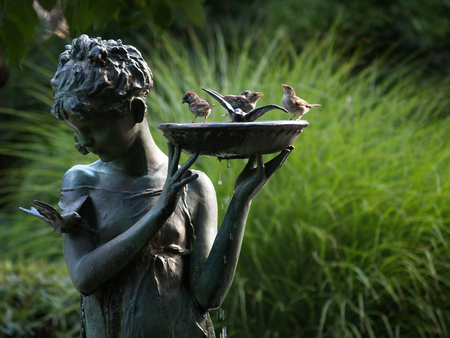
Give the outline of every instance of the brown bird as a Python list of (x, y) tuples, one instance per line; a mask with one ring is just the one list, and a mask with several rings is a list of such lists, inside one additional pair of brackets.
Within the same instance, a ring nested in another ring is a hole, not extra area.
[(284, 93), (283, 97), (282, 102), (283, 107), (293, 115), (290, 119), (291, 120), (296, 116), (300, 116), (296, 120), (301, 119), (303, 115), (307, 113), (312, 107), (320, 107), (320, 104), (310, 104), (296, 95), (294, 89), (288, 85), (284, 84), (282, 85)]
[(45, 34), (41, 36), (40, 41), (44, 42), (54, 34), (63, 39), (70, 35), (69, 28), (67, 21), (65, 17), (62, 9), (61, 0), (57, 0), (54, 4), (54, 8), (48, 11), (40, 5), (38, 1), (34, 0), (33, 3), (33, 7), (40, 18), (46, 20), (46, 29)]
[(210, 104), (206, 101), (200, 98), (199, 98), (197, 94), (192, 92), (189, 92), (185, 93), (182, 99), (182, 104), (186, 102), (189, 104), (189, 109), (195, 116), (193, 122), (192, 120), (192, 124), (198, 116), (204, 117), (204, 119), (203, 123), (205, 123), (207, 118), (210, 114), (211, 112), (211, 108), (217, 106), (214, 104)]
[(263, 92), (252, 92), (248, 90), (247, 90), (243, 92), (242, 91), (241, 96), (237, 96), (237, 100), (242, 103), (240, 107), (239, 106), (237, 107), (233, 106), (233, 104), (229, 102), (235, 109), (238, 108), (247, 113), (252, 110), (255, 109), (257, 101), (263, 96)]
[[(240, 95), (223, 95), (219, 93), (207, 88), (209, 91), (213, 92), (218, 96), (230, 104), (233, 109), (241, 109), (245, 114), (256, 108), (256, 103), (259, 99), (264, 94), (260, 92), (253, 92), (246, 90)], [(220, 117), (224, 117), (228, 116), (231, 118), (229, 114), (225, 114)]]

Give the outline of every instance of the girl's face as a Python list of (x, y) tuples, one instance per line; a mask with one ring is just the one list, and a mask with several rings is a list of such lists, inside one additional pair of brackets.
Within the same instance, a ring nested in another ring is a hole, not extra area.
[(80, 117), (80, 115), (74, 114), (75, 108), (72, 108), (68, 115), (68, 118), (64, 120), (64, 123), (73, 128), (80, 145), (96, 155), (104, 162), (109, 162), (123, 155), (131, 146), (135, 142), (138, 131), (137, 125), (135, 121), (134, 116), (131, 112), (121, 116), (114, 116), (114, 114), (100, 114), (95, 117), (95, 113), (86, 118)]

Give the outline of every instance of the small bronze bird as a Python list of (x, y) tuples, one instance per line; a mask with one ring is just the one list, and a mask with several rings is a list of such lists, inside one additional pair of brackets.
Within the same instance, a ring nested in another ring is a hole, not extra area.
[(219, 94), (212, 90), (205, 88), (201, 89), (207, 92), (217, 100), (218, 100), (221, 105), (227, 110), (229, 115), (232, 122), (253, 122), (264, 114), (268, 111), (275, 109), (282, 110), (287, 113), (289, 112), (285, 109), (277, 105), (268, 105), (260, 107), (253, 109), (248, 112), (244, 112), (241, 108), (234, 108)]
[(256, 108), (256, 103), (259, 99), (264, 94), (260, 92), (253, 92), (246, 90), (240, 95), (223, 95), (210, 89), (207, 89), (219, 96), (231, 105), (233, 109), (240, 109), (244, 112), (247, 113), (252, 110)]
[(210, 104), (206, 101), (200, 98), (199, 98), (197, 94), (192, 92), (188, 92), (186, 93), (185, 93), (182, 99), (182, 104), (186, 102), (189, 104), (189, 109), (195, 116), (193, 122), (192, 120), (192, 124), (198, 116), (204, 117), (204, 119), (203, 123), (205, 123), (207, 118), (210, 114), (211, 112), (211, 108), (215, 107), (217, 105), (213, 104)]
[(73, 210), (61, 214), (54, 208), (50, 205), (44, 202), (36, 200), (35, 201), (36, 208), (32, 207), (30, 210), (20, 207), (18, 208), (29, 214), (39, 218), (44, 221), (52, 227), (55, 232), (64, 233), (68, 233), (75, 229), (76, 224), (82, 217), (77, 213), (81, 208), (88, 198), (88, 196), (83, 196), (72, 202), (71, 206)]
[(289, 119), (292, 120), (296, 116), (300, 116), (296, 120), (301, 119), (303, 115), (307, 113), (312, 107), (320, 107), (320, 104), (310, 104), (304, 100), (296, 96), (294, 89), (288, 85), (284, 84), (282, 85), (284, 93), (283, 97), (282, 102), (283, 107), (289, 112), (294, 115)]

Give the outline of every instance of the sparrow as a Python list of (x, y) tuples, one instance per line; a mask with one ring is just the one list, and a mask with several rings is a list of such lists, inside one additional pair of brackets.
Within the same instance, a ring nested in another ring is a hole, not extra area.
[(205, 123), (208, 116), (209, 116), (211, 112), (211, 108), (217, 106), (214, 104), (210, 104), (206, 101), (200, 98), (199, 98), (197, 94), (192, 92), (188, 92), (186, 93), (185, 93), (182, 99), (182, 104), (186, 102), (189, 104), (189, 109), (195, 116), (193, 122), (192, 120), (192, 124), (198, 116), (200, 116), (204, 117), (204, 119), (203, 123)]
[(33, 7), (37, 15), (42, 19), (46, 21), (46, 30), (44, 34), (40, 38), (40, 42), (44, 42), (50, 38), (54, 34), (63, 39), (70, 35), (69, 28), (67, 21), (65, 17), (62, 9), (61, 0), (57, 0), (54, 4), (54, 8), (49, 11), (40, 5), (38, 1), (33, 1)]
[[(231, 105), (234, 110), (238, 108), (247, 113), (252, 110), (256, 108), (256, 103), (259, 99), (264, 94), (260, 92), (252, 92), (247, 90), (239, 95), (223, 95), (210, 89), (209, 90), (219, 96), (226, 101)], [(223, 117), (227, 115), (221, 116)]]
[(303, 115), (307, 113), (312, 107), (320, 107), (320, 104), (309, 104), (304, 100), (296, 96), (294, 89), (288, 85), (284, 84), (282, 85), (284, 93), (282, 101), (282, 104), (285, 109), (293, 115), (290, 119), (291, 120), (296, 116), (300, 116), (296, 120), (301, 119)]
[(278, 109), (283, 111), (289, 113), (286, 109), (277, 105), (269, 105), (263, 106), (253, 109), (248, 112), (244, 112), (241, 108), (236, 108), (236, 109), (217, 93), (211, 90), (206, 88), (201, 88), (215, 98), (227, 110), (231, 120), (231, 122), (253, 122), (267, 112), (274, 109)]

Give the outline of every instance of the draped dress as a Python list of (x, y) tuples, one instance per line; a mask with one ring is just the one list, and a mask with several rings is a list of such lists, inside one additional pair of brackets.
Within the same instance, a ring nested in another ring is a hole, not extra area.
[[(195, 244), (195, 232), (188, 205), (189, 189), (185, 186), (175, 211), (154, 237), (148, 243), (127, 265), (90, 295), (81, 295), (81, 315), (82, 337), (94, 338), (194, 338), (215, 337), (213, 328), (208, 312), (199, 307), (190, 291), (189, 280), (189, 256)], [(120, 233), (111, 232), (118, 222), (126, 222), (128, 227), (134, 224), (154, 206), (161, 192), (161, 189), (139, 185), (140, 189), (127, 191), (122, 189), (108, 188), (75, 180), (63, 183), (59, 206), (63, 214), (71, 210), (73, 200), (64, 196), (90, 196), (82, 207), (84, 218), (80, 231), (88, 231), (95, 241), (97, 246), (101, 246)], [(109, 174), (93, 172), (97, 183)], [(105, 200), (109, 210), (98, 210), (105, 207)], [(87, 165), (82, 169), (87, 171)]]

